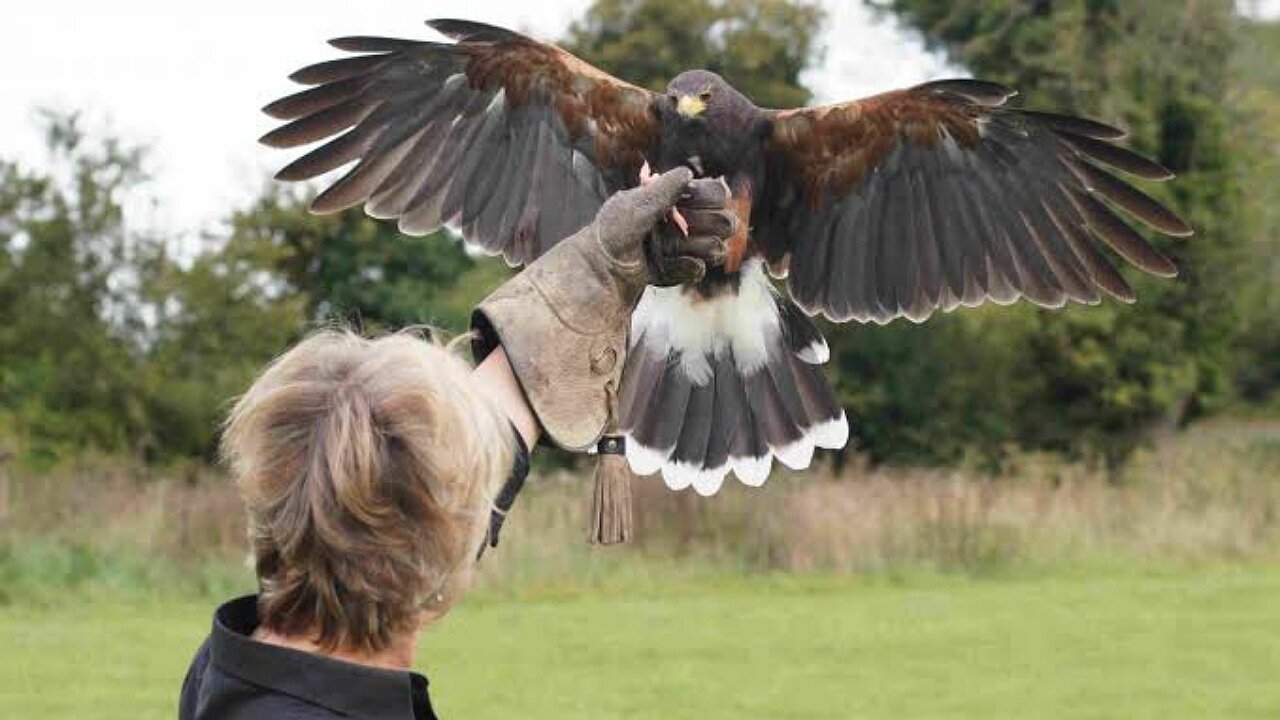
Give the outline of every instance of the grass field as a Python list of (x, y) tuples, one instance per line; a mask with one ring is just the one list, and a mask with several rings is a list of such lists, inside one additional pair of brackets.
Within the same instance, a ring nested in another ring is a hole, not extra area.
[[(650, 585), (599, 592), (475, 597), (425, 636), (419, 663), (432, 679), (434, 701), (443, 718), (984, 718), (1275, 718), (1280, 712), (1280, 567), (1249, 565), (1158, 571), (1110, 570), (1032, 577), (975, 580), (959, 576), (920, 576), (903, 580), (758, 577), (751, 579), (689, 581), (662, 595)], [(99, 602), (86, 606), (0, 608), (0, 716), (7, 718), (171, 718), (185, 664), (207, 629), (209, 607), (204, 602)]]

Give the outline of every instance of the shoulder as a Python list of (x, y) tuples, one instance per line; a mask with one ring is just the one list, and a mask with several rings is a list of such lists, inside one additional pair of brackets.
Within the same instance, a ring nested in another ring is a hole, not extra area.
[(252, 720), (269, 718), (273, 720), (327, 720), (345, 716), (330, 709), (295, 696), (260, 686), (219, 669), (211, 660), (210, 642), (207, 638), (196, 652), (184, 679), (179, 704), (179, 720)]
[(197, 651), (187, 671), (181, 690), (179, 706), (179, 720), (194, 720), (196, 716), (196, 707), (204, 676), (209, 664), (209, 641), (207, 637)]

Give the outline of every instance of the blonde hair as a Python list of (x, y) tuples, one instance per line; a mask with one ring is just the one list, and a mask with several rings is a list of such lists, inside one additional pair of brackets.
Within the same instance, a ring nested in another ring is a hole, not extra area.
[(442, 615), (464, 588), (487, 522), (490, 499), (510, 467), (512, 452), (509, 425), (469, 380), (470, 367), (441, 346), (404, 333), (369, 340), (346, 331), (318, 331), (274, 361), (236, 403), (225, 425), (222, 449), (246, 504), (256, 569), (260, 584), (259, 618), (265, 629), (293, 635), (310, 634), (321, 647), (378, 651), (422, 620), (424, 610)]

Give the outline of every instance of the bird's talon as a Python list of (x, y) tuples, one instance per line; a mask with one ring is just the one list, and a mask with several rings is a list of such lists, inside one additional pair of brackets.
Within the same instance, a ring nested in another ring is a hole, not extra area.
[(689, 235), (689, 228), (687, 220), (683, 216), (678, 209), (672, 208), (670, 212), (670, 217), (672, 221), (680, 230), (683, 236), (688, 237)]

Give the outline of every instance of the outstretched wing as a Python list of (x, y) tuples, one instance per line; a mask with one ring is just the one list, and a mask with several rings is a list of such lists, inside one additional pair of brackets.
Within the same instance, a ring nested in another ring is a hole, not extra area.
[(1165, 167), (1110, 143), (1125, 136), (1125, 132), (1090, 120), (1002, 107), (1013, 92), (994, 83), (948, 79), (839, 105), (772, 112), (772, 130), (765, 143), (769, 170), (766, 204), (756, 216), (755, 235), (775, 266), (787, 266), (790, 294), (806, 311), (833, 319), (884, 322), (903, 315), (919, 323), (938, 309), (977, 305), (989, 299), (1006, 304), (1023, 297), (1043, 306), (1059, 307), (1069, 300), (1092, 304), (1100, 301), (1100, 290), (1128, 303), (1135, 297), (1127, 282), (1098, 248), (1099, 241), (1144, 271), (1165, 277), (1177, 273), (1173, 264), (1112, 211), (1117, 208), (1166, 235), (1189, 236), (1193, 230), (1170, 210), (1101, 167), (1105, 166), (1144, 179), (1162, 181), (1174, 177)]
[(290, 79), (314, 87), (267, 105), (263, 112), (287, 123), (262, 137), (264, 145), (286, 148), (326, 141), (277, 173), (281, 180), (308, 180), (355, 161), (354, 165), (315, 199), (311, 210), (324, 214), (360, 204), (374, 217), (398, 219), (399, 229), (408, 235), (428, 234), (446, 223), (459, 226), (465, 238), (493, 254), (502, 252), (511, 264), (528, 263), (557, 241), (586, 225), (610, 193), (635, 184), (641, 166), (660, 138), (660, 119), (653, 107), (654, 94), (610, 76), (561, 49), (498, 27), (457, 20), (432, 20), (427, 25), (456, 40), (454, 44), (367, 37), (347, 37), (329, 41), (332, 46), (358, 55), (304, 67)]

